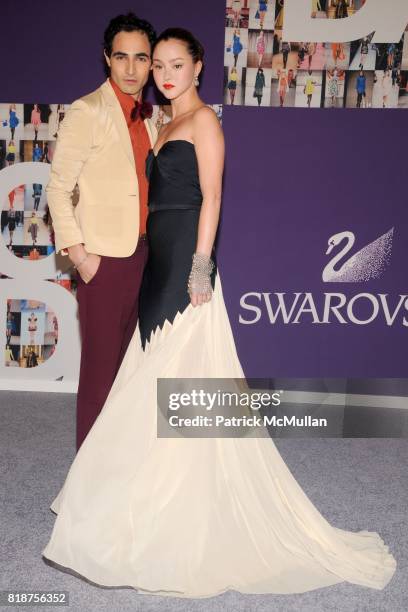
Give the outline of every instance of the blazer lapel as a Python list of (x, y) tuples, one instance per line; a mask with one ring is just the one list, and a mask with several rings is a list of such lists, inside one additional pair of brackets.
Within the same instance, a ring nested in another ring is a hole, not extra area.
[(101, 86), (101, 90), (105, 101), (109, 108), (111, 115), (119, 134), (120, 140), (123, 146), (127, 156), (133, 168), (135, 167), (134, 155), (128, 127), (122, 109), (113, 89), (109, 82), (108, 78)]

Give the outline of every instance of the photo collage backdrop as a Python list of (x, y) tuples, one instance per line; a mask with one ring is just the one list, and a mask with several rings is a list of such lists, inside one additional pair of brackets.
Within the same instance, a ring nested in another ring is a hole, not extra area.
[[(21, 162), (41, 162), (49, 165), (52, 160), (59, 126), (68, 107), (63, 104), (26, 104), (0, 103), (0, 172), (5, 168)], [(34, 261), (47, 257), (55, 252), (52, 224), (48, 208), (45, 190), (46, 186), (39, 183), (17, 185), (1, 203), (1, 237), (6, 247), (15, 256), (25, 260)], [(46, 304), (34, 300), (26, 299), (18, 300), (8, 299), (6, 306), (6, 321), (4, 362), (6, 366), (27, 368), (37, 366), (52, 355), (58, 341), (58, 322), (54, 312), (48, 309)], [(50, 280), (63, 286), (70, 291), (74, 291), (74, 283), (69, 274), (60, 274), (57, 278)], [(1, 279), (7, 276), (0, 274)]]
[[(21, 162), (39, 162), (51, 164), (60, 125), (69, 107), (67, 104), (28, 104), (0, 103), (0, 181), (2, 169)], [(33, 262), (55, 254), (55, 247), (52, 220), (48, 208), (45, 185), (38, 183), (16, 185), (1, 204), (1, 237), (6, 247), (14, 256)], [(8, 367), (30, 368), (40, 365), (54, 353), (58, 340), (58, 317), (45, 303), (30, 299), (28, 295), (26, 300), (8, 299), (6, 305), (6, 328), (3, 332), (4, 364)], [(67, 272), (59, 272), (50, 282), (58, 283), (76, 297), (76, 271), (72, 268)], [(157, 129), (170, 120), (171, 114), (171, 105), (154, 105), (153, 110), (153, 120)], [(221, 122), (222, 104), (211, 105)], [(0, 279), (9, 278), (0, 270)]]
[[(274, 107), (332, 108), (408, 108), (408, 35), (407, 30), (398, 43), (387, 43), (375, 44), (371, 42), (374, 33), (359, 40), (346, 43), (318, 43), (307, 41), (285, 41), (282, 36), (285, 6), (285, 0), (226, 0), (224, 62), (224, 103), (230, 105)], [(345, 19), (371, 0), (310, 0), (311, 17), (318, 19)]]

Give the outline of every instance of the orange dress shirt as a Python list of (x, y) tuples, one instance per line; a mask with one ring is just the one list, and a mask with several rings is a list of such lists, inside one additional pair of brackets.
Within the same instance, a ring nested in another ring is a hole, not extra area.
[(151, 147), (149, 136), (143, 120), (139, 117), (133, 122), (130, 116), (135, 102), (131, 95), (122, 92), (114, 81), (110, 78), (110, 82), (118, 99), (124, 114), (127, 123), (132, 144), (138, 181), (139, 191), (140, 217), (140, 224), (139, 235), (146, 233), (146, 223), (148, 212), (148, 181), (145, 172), (145, 165), (148, 154)]

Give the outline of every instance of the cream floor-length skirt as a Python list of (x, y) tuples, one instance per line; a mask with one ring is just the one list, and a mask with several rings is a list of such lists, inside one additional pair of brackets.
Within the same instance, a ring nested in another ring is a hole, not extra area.
[(246, 593), (293, 594), (328, 586), (344, 581), (382, 590), (395, 572), (396, 561), (379, 535), (370, 531), (350, 532), (331, 526), (308, 498), (284, 462), (272, 440), (266, 437), (228, 438), (157, 438), (156, 381), (157, 377), (244, 378), (223, 299), (221, 281), (218, 273), (211, 302), (194, 308), (191, 304), (169, 324), (157, 329), (143, 353), (137, 328), (105, 405), (74, 459), (62, 488), (50, 507), (57, 515), (50, 539), (42, 554), (48, 559), (73, 571), (102, 586), (132, 586), (142, 593), (195, 598), (214, 596), (231, 589)]

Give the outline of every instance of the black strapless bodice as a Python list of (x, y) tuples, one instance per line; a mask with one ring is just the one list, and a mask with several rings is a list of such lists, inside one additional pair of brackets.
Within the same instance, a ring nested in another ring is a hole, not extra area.
[(168, 209), (190, 209), (200, 207), (202, 202), (202, 195), (198, 175), (198, 166), (194, 146), (191, 142), (184, 140), (169, 140), (162, 145), (156, 157), (151, 149), (146, 161), (146, 174), (149, 180), (148, 206), (150, 212)]
[[(174, 140), (165, 142), (156, 157), (151, 150), (146, 162), (146, 174), (149, 180), (149, 211), (146, 228), (149, 251), (139, 298), (139, 325), (143, 349), (150, 336), (159, 326), (161, 329), (166, 319), (171, 323), (178, 312), (183, 312), (190, 302), (187, 287), (188, 279), (197, 242), (199, 220), (202, 201), (202, 194), (199, 181), (198, 165), (194, 144), (184, 140)], [(213, 289), (217, 270), (215, 254), (214, 249), (212, 255), (215, 266), (211, 278)]]

